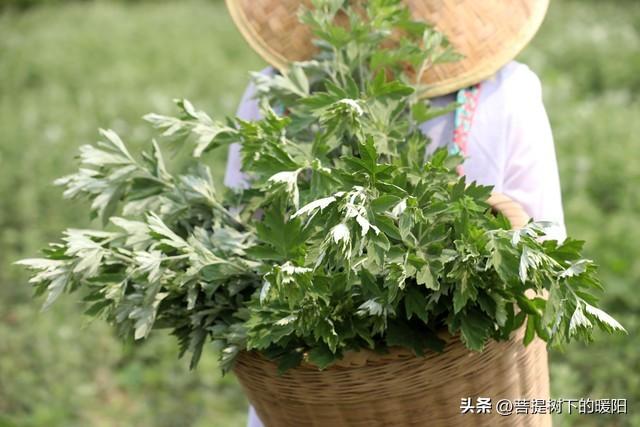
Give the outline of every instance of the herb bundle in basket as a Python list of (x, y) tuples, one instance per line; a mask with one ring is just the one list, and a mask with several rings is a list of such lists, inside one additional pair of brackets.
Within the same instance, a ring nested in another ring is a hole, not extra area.
[[(444, 36), (425, 23), (413, 21), (400, 0), (373, 0), (352, 8), (334, 0), (318, 0), (300, 16), (316, 35), (319, 52), (315, 59), (292, 64), (285, 74), (254, 74), (263, 119), (251, 122), (233, 118), (217, 122), (185, 100), (178, 101), (178, 117), (149, 114), (145, 119), (160, 131), (162, 139), (192, 144), (197, 166), (181, 174), (170, 173), (156, 140), (138, 160), (112, 130), (102, 131), (102, 142), (81, 147), (79, 171), (58, 181), (68, 198), (90, 200), (90, 212), (105, 225), (99, 230), (67, 229), (60, 243), (50, 244), (42, 258), (19, 261), (34, 272), (31, 282), (39, 294), (46, 294), (46, 307), (65, 292), (79, 292), (87, 304), (87, 313), (112, 323), (124, 338), (145, 339), (153, 329), (169, 329), (177, 337), (181, 354), (189, 352), (194, 368), (204, 348), (212, 342), (219, 348), (223, 370), (229, 370), (239, 355), (256, 354), (276, 364), (280, 372), (302, 368), (325, 369), (364, 349), (381, 355), (399, 347), (419, 356), (438, 354), (452, 337), (458, 337), (468, 350), (479, 351), (493, 341), (507, 341), (520, 329), (526, 346), (537, 337), (557, 347), (576, 338), (589, 341), (595, 326), (610, 332), (624, 328), (597, 306), (596, 293), (601, 290), (594, 263), (581, 257), (582, 242), (545, 240), (545, 223), (531, 222), (517, 229), (489, 204), (492, 188), (465, 181), (455, 169), (464, 160), (441, 148), (425, 159), (428, 140), (418, 125), (456, 107), (434, 108), (423, 96), (420, 75), (435, 65), (458, 58)], [(241, 190), (215, 190), (207, 159), (209, 150), (239, 142), (247, 185)]]

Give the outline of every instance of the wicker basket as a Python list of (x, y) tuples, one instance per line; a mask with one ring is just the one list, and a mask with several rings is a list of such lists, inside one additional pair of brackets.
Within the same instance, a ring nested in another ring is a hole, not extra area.
[[(494, 407), (491, 414), (461, 414), (461, 398), (490, 397), (494, 405), (499, 399), (549, 399), (549, 379), (546, 344), (538, 339), (525, 348), (522, 343), (524, 329), (520, 328), (507, 342), (489, 342), (482, 353), (470, 352), (457, 337), (447, 337), (444, 353), (431, 353), (424, 357), (416, 357), (405, 349), (395, 348), (385, 355), (364, 351), (347, 354), (340, 362), (322, 371), (307, 363), (278, 376), (276, 364), (255, 352), (244, 352), (239, 355), (234, 370), (248, 398), (266, 427), (339, 426), (416, 426), (449, 427), (484, 426), (551, 427), (551, 417), (547, 414), (516, 414), (509, 416), (497, 415)], [(489, 200), (493, 207), (506, 215), (515, 227), (520, 227), (529, 221), (521, 206), (502, 195), (496, 194)]]

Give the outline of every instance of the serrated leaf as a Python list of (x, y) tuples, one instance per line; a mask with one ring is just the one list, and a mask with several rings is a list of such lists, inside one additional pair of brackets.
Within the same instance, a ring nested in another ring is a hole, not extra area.
[(592, 323), (584, 314), (582, 305), (578, 304), (571, 317), (569, 325), (569, 333), (572, 335), (576, 333), (579, 328), (584, 328), (589, 329), (593, 327)]
[(592, 261), (583, 259), (582, 259), (570, 264), (559, 276), (564, 278), (568, 277), (572, 277), (577, 276), (583, 273), (587, 270), (588, 266), (592, 265)]
[(68, 283), (69, 276), (65, 275), (59, 275), (52, 280), (47, 288), (47, 292), (48, 292), (46, 300), (43, 305), (42, 309), (45, 310), (49, 308), (59, 297), (64, 291)]
[(307, 356), (308, 360), (322, 370), (326, 368), (337, 361), (338, 358), (336, 354), (332, 353), (326, 345), (320, 344), (308, 352)]
[(384, 312), (383, 306), (378, 302), (372, 299), (370, 299), (362, 303), (358, 308), (358, 313), (365, 313), (371, 316), (381, 316)]
[(404, 299), (405, 310), (409, 321), (414, 315), (421, 319), (425, 324), (429, 322), (429, 317), (427, 311), (427, 303), (425, 297), (421, 294), (419, 290), (413, 287), (407, 287), (407, 293)]
[(601, 323), (610, 329), (619, 331), (623, 332), (627, 332), (625, 328), (617, 321), (611, 316), (602, 310), (589, 304), (584, 303), (584, 309), (586, 313), (593, 316), (597, 321)]
[(477, 293), (474, 287), (469, 280), (468, 272), (467, 274), (466, 270), (462, 275), (459, 282), (454, 289), (453, 298), (454, 314), (458, 314), (467, 304), (471, 300), (475, 300)]
[(292, 215), (292, 218), (295, 218), (299, 216), (312, 213), (317, 210), (321, 211), (336, 201), (336, 197), (330, 196), (332, 197), (328, 197), (316, 200), (307, 204), (301, 208)]
[(397, 196), (389, 194), (385, 194), (375, 199), (371, 202), (371, 208), (377, 213), (383, 213), (387, 211), (398, 204), (401, 199)]
[(536, 316), (528, 315), (527, 317), (527, 321), (524, 338), (523, 339), (523, 343), (526, 347), (527, 346), (532, 342), (535, 337), (536, 331), (536, 327), (535, 325), (537, 317)]
[(288, 370), (296, 367), (300, 365), (304, 357), (304, 353), (301, 351), (291, 351), (293, 352), (288, 352), (278, 359), (278, 374), (281, 375)]
[(435, 279), (428, 264), (419, 269), (416, 279), (419, 285), (423, 285), (427, 288), (436, 291), (440, 290), (440, 285)]
[(416, 122), (421, 123), (426, 122), (442, 115), (455, 111), (458, 106), (458, 103), (452, 103), (445, 107), (441, 107), (439, 108), (428, 106), (427, 103), (419, 102), (413, 105), (411, 112), (413, 118)]
[(465, 344), (470, 350), (481, 351), (489, 335), (492, 324), (488, 320), (484, 315), (475, 310), (471, 310), (460, 317), (460, 328), (462, 339)]

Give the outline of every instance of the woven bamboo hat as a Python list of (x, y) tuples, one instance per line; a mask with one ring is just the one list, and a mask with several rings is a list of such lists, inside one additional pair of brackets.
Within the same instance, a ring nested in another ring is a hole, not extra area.
[[(491, 76), (520, 52), (534, 36), (541, 24), (548, 8), (549, 0), (405, 0), (414, 18), (432, 23), (447, 36), (456, 50), (464, 56), (463, 60), (434, 67), (424, 74), (423, 83), (429, 87), (425, 95), (431, 97), (453, 92), (461, 88), (475, 84)], [(268, 62), (279, 70), (285, 70), (289, 62), (309, 59), (314, 53), (311, 31), (298, 21), (297, 12), (302, 4), (309, 5), (309, 0), (226, 0), (231, 16), (250, 45)]]

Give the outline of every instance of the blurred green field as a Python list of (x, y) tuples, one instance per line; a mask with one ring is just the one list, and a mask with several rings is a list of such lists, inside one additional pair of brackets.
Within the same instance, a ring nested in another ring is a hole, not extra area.
[[(187, 0), (155, 2), (83, 2), (37, 6), (21, 12), (8, 9), (0, 13), (0, 427), (47, 426), (233, 427), (245, 424), (246, 402), (232, 376), (220, 378), (213, 352), (206, 354), (197, 372), (189, 372), (185, 361), (175, 360), (176, 346), (172, 338), (159, 335), (135, 349), (122, 346), (101, 322), (87, 323), (76, 300), (69, 298), (41, 314), (21, 271), (10, 264), (17, 259), (33, 255), (65, 227), (89, 225), (81, 205), (62, 202), (61, 191), (50, 182), (75, 169), (74, 156), (79, 145), (96, 140), (98, 127), (113, 128), (135, 147), (143, 147), (152, 134), (140, 118), (145, 112), (171, 113), (173, 97), (186, 97), (215, 116), (232, 114), (248, 78), (248, 72), (264, 65), (248, 48), (228, 18), (222, 2)], [(588, 240), (587, 253), (600, 264), (608, 290), (603, 304), (629, 329), (629, 337), (602, 337), (592, 346), (572, 345), (563, 353), (552, 353), (552, 397), (627, 398), (630, 414), (611, 418), (566, 416), (556, 418), (555, 426), (640, 426), (640, 319), (640, 262), (640, 158), (640, 3), (630, 1), (556, 0), (538, 38), (520, 57), (542, 77), (545, 99), (554, 129), (561, 172), (567, 226), (571, 235)], [(220, 152), (209, 157), (219, 183), (222, 176), (226, 153)]]

